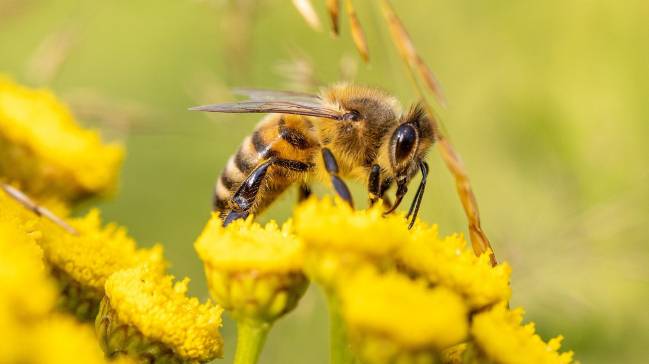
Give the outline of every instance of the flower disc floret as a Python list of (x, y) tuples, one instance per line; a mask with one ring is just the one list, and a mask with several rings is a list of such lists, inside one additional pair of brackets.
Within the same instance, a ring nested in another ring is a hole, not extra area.
[(445, 286), (464, 296), (472, 309), (478, 309), (499, 302), (508, 300), (511, 294), (509, 283), (511, 268), (507, 263), (502, 263), (492, 268), (489, 259), (489, 254), (483, 254), (478, 257), (469, 249), (463, 236), (459, 234), (454, 234), (442, 239), (439, 238), (436, 226), (426, 226), (419, 223), (412, 232), (412, 236), (409, 242), (401, 247), (398, 255), (402, 267), (411, 273), (419, 275), (426, 279), (432, 284)]
[(302, 243), (291, 233), (291, 223), (284, 224), (281, 228), (273, 221), (263, 226), (253, 223), (252, 219), (235, 221), (226, 228), (222, 227), (222, 222), (217, 215), (213, 215), (195, 244), (199, 257), (206, 263), (225, 271), (237, 271), (254, 270), (263, 273), (283, 273), (300, 271), (302, 266)]
[(42, 232), (42, 237), (39, 242), (43, 249), (48, 262), (55, 268), (63, 271), (83, 286), (103, 292), (105, 282), (110, 275), (120, 270), (137, 266), (144, 263), (164, 267), (165, 263), (162, 254), (162, 247), (158, 245), (150, 249), (138, 249), (134, 240), (127, 234), (126, 229), (115, 224), (108, 224), (102, 227), (99, 210), (93, 210), (84, 217), (69, 220), (70, 224), (77, 229), (80, 235), (72, 235), (46, 220), (42, 219), (39, 228)]
[(114, 273), (106, 283), (106, 296), (119, 321), (137, 328), (146, 339), (161, 342), (171, 347), (178, 356), (186, 360), (208, 361), (222, 355), (223, 342), (219, 332), (222, 310), (218, 305), (208, 302), (202, 304), (195, 298), (189, 298), (186, 294), (189, 279), (174, 283), (172, 276), (162, 274), (146, 265)]
[(495, 306), (490, 310), (477, 314), (473, 319), (471, 333), (482, 354), (492, 363), (503, 364), (525, 363), (544, 364), (567, 364), (572, 362), (573, 352), (558, 353), (562, 339), (560, 335), (546, 343), (535, 333), (534, 323), (522, 324), (523, 316), (523, 309), (508, 310), (505, 304)]
[(394, 214), (383, 217), (384, 210), (379, 204), (367, 210), (355, 210), (345, 203), (338, 199), (325, 198), (320, 200), (316, 199), (311, 199), (302, 204), (296, 209), (294, 216), (296, 232), (310, 249), (326, 249), (347, 251), (353, 251), (374, 256), (380, 256), (389, 254), (407, 241), (409, 236), (407, 226), (402, 216)]
[(467, 308), (460, 296), (444, 287), (429, 288), (421, 281), (413, 281), (402, 275), (395, 273), (379, 274), (372, 270), (362, 270), (340, 283), (339, 288), (343, 318), (347, 323), (351, 336), (363, 340), (369, 337), (381, 337), (406, 351), (429, 350), (439, 350), (461, 342), (468, 335), (468, 319)]

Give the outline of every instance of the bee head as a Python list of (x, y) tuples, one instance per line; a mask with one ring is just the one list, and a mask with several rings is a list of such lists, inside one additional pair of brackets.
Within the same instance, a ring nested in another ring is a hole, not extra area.
[(392, 133), (388, 145), (388, 154), (395, 181), (399, 190), (403, 190), (404, 195), (407, 183), (417, 172), (420, 164), (425, 158), (426, 154), (435, 140), (436, 134), (433, 124), (421, 104), (415, 104), (410, 111), (402, 116), (397, 126)]

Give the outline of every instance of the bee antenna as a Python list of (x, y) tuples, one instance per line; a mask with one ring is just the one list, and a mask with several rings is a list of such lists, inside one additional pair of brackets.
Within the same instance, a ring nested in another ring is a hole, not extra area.
[(412, 214), (412, 219), (408, 225), (408, 229), (412, 228), (416, 220), (424, 193), (425, 189), (428, 172), (429, 168), (427, 163), (423, 161), (419, 161), (419, 166), (422, 174), (422, 178), (419, 185), (408, 212), (405, 219), (409, 219)]

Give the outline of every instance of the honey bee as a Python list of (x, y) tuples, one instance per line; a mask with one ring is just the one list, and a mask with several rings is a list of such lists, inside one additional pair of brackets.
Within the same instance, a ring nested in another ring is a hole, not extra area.
[[(339, 196), (353, 206), (352, 196), (343, 178), (357, 179), (367, 184), (370, 206), (382, 198), (387, 206), (386, 214), (393, 212), (401, 203), (411, 179), (420, 171), (422, 177), (406, 218), (411, 218), (410, 227), (414, 224), (423, 196), (429, 167), (424, 160), (427, 152), (433, 144), (437, 134), (433, 124), (420, 104), (416, 104), (407, 112), (403, 113), (397, 99), (380, 89), (348, 84), (338, 84), (325, 89), (318, 95), (294, 92), (247, 89), (240, 89), (234, 91), (249, 98), (243, 101), (195, 107), (189, 110), (228, 113), (270, 113), (259, 122), (251, 136), (246, 137), (235, 155), (230, 157), (215, 186), (213, 204), (214, 211), (218, 212), (225, 225), (237, 219), (260, 213), (291, 185), (299, 185), (300, 200), (310, 196), (310, 185), (316, 181), (323, 181), (330, 184)], [(391, 186), (396, 186), (396, 201), (391, 205), (385, 194)]]

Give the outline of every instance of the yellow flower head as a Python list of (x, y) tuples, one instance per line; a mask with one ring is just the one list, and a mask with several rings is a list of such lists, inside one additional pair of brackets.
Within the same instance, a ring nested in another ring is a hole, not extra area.
[(103, 145), (96, 131), (84, 130), (78, 126), (69, 110), (51, 92), (44, 90), (34, 90), (18, 85), (0, 74), (0, 176), (19, 182), (25, 191), (35, 196), (55, 195), (70, 202), (91, 195), (107, 192), (114, 188), (123, 156), (123, 149), (117, 145)]
[(468, 330), (468, 317), (467, 308), (460, 296), (444, 287), (428, 288), (423, 282), (411, 280), (405, 276), (395, 273), (378, 274), (374, 269), (363, 269), (340, 282), (338, 288), (340, 296), (342, 316), (347, 324), (349, 335), (360, 358), (369, 363), (398, 362), (407, 358), (431, 357), (440, 350), (459, 343), (466, 338)]
[(511, 294), (509, 283), (511, 268), (507, 263), (502, 263), (493, 268), (489, 261), (489, 254), (484, 254), (478, 257), (467, 246), (466, 242), (460, 234), (451, 235), (441, 240), (438, 236), (437, 227), (419, 224), (413, 229), (411, 240), (402, 246), (399, 252), (399, 260), (403, 268), (409, 272), (420, 275), (432, 284), (445, 286), (464, 296), (472, 309), (478, 309), (497, 302), (508, 300)]
[(475, 315), (471, 329), (471, 334), (480, 351), (490, 362), (498, 364), (519, 363), (548, 363), (566, 364), (572, 362), (573, 352), (558, 353), (562, 339), (561, 335), (545, 343), (535, 332), (535, 328), (533, 323), (522, 325), (523, 309), (508, 310), (503, 303), (495, 306), (489, 310)]
[(207, 263), (225, 271), (239, 272), (253, 269), (265, 273), (281, 273), (300, 272), (302, 265), (302, 248), (301, 243), (291, 232), (291, 226), (290, 222), (286, 224), (280, 229), (274, 221), (263, 227), (259, 224), (253, 223), (251, 219), (234, 221), (228, 228), (222, 227), (222, 222), (217, 215), (213, 215), (201, 235), (197, 240), (195, 246), (200, 258)]
[(383, 217), (384, 209), (378, 205), (367, 210), (354, 210), (345, 203), (339, 200), (333, 201), (329, 197), (321, 200), (310, 199), (298, 207), (294, 212), (295, 226), (297, 235), (302, 238), (305, 244), (305, 268), (311, 277), (326, 286), (331, 287), (340, 273), (346, 270), (370, 263), (380, 266), (392, 262), (397, 249), (408, 241), (409, 235), (407, 224), (402, 216), (395, 214)]
[(79, 232), (78, 236), (70, 234), (48, 221), (42, 220), (39, 226), (43, 235), (40, 242), (49, 263), (54, 267), (63, 271), (84, 286), (103, 291), (104, 285), (108, 277), (115, 272), (123, 269), (137, 266), (145, 262), (164, 267), (164, 260), (162, 256), (162, 247), (157, 245), (151, 249), (138, 249), (134, 240), (127, 234), (126, 229), (115, 224), (101, 225), (100, 214), (98, 210), (93, 210), (84, 217), (68, 220)]
[(35, 325), (33, 329), (29, 330), (29, 342), (31, 349), (28, 355), (31, 359), (25, 362), (41, 363), (43, 364), (72, 363), (103, 364), (107, 362), (106, 361), (97, 341), (92, 329), (86, 325), (80, 324), (73, 319), (66, 316), (59, 315), (55, 315), (44, 320)]
[(264, 322), (271, 322), (293, 309), (306, 289), (308, 282), (301, 270), (302, 264), (302, 243), (290, 232), (291, 226), (290, 222), (279, 228), (274, 221), (263, 227), (250, 219), (235, 221), (226, 227), (222, 227), (222, 221), (214, 214), (195, 244), (195, 248), (200, 258), (204, 263), (211, 294), (223, 307), (232, 312), (235, 318)]
[(166, 276), (144, 264), (143, 266), (121, 271), (112, 275), (106, 283), (106, 297), (102, 303), (102, 309), (96, 320), (96, 329), (108, 354), (133, 350), (132, 354), (161, 353), (158, 343), (170, 348), (176, 356), (184, 360), (206, 362), (222, 355), (223, 342), (219, 332), (222, 308), (209, 302), (200, 305), (198, 299), (186, 297), (188, 279), (174, 283), (172, 276)]
[(19, 228), (19, 222), (6, 214), (5, 207), (0, 205), (0, 228), (0, 267), (0, 298), (5, 308), (9, 310), (12, 315), (24, 320), (28, 320), (45, 315), (53, 308), (56, 298), (56, 290), (53, 282), (48, 276), (43, 261), (42, 251), (31, 237)]

